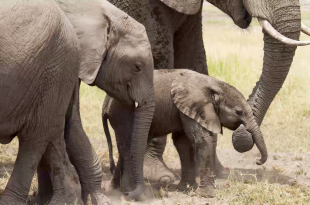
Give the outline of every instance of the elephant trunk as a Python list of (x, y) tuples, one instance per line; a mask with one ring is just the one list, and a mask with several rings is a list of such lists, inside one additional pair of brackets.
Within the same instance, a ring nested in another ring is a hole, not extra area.
[(256, 164), (261, 165), (265, 163), (268, 157), (267, 149), (265, 144), (263, 136), (257, 123), (254, 117), (253, 116), (247, 125), (246, 123), (246, 130), (252, 134), (253, 140), (261, 154), (261, 159), (256, 162)]
[(133, 178), (132, 178), (135, 186), (134, 190), (125, 194), (127, 198), (133, 200), (137, 200), (143, 194), (144, 188), (143, 166), (145, 151), (146, 153), (147, 142), (149, 131), (154, 113), (155, 109), (155, 104), (154, 91), (153, 93), (144, 104), (139, 107), (136, 107), (135, 110), (134, 124), (133, 128), (131, 146), (131, 158), (132, 162), (131, 166), (132, 170)]
[[(272, 101), (282, 86), (286, 78), (292, 63), (295, 54), (296, 46), (292, 46), (286, 45), (275, 39), (268, 34), (264, 30), (264, 55), (263, 70), (261, 76), (248, 100), (249, 103), (252, 108), (254, 116), (258, 124), (261, 125), (264, 117)], [(272, 26), (279, 32), (285, 36), (291, 39), (298, 40), (299, 38), (301, 26), (300, 18), (300, 8), (295, 6), (288, 6), (281, 8), (277, 9), (273, 14), (273, 19)]]

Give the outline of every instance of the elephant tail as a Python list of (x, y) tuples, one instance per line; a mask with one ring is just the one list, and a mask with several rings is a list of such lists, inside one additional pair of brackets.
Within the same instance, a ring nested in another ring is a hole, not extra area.
[(113, 148), (112, 144), (111, 137), (108, 126), (108, 115), (107, 113), (103, 113), (102, 118), (103, 126), (107, 141), (109, 150), (109, 154), (110, 168), (111, 173), (113, 174), (115, 169), (115, 163), (113, 157)]

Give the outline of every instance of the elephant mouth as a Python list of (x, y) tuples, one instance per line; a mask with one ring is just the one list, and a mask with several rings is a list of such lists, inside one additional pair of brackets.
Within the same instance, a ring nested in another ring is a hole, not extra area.
[(244, 29), (248, 28), (252, 20), (252, 18), (250, 14), (245, 10), (247, 9), (244, 9), (244, 14), (242, 18), (238, 18), (233, 22), (241, 28)]

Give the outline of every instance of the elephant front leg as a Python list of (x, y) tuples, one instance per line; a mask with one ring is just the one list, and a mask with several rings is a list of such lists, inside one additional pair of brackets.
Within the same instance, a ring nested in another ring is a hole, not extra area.
[(196, 169), (197, 171), (195, 152), (192, 145), (190, 141), (187, 137), (184, 132), (176, 132), (172, 134), (173, 141), (179, 155), (181, 163), (181, 180), (177, 187), (179, 191), (187, 191), (191, 189), (197, 189), (198, 186), (196, 182)]
[(78, 174), (80, 180), (82, 191), (82, 198), (85, 204), (86, 204), (90, 195), (92, 204), (97, 205), (102, 205), (107, 204), (107, 200), (105, 196), (101, 187), (102, 173), (102, 169), (97, 156), (87, 136), (82, 127), (79, 109), (79, 83), (75, 88), (74, 94), (73, 98), (66, 115), (65, 136), (66, 147), (69, 158), (71, 162), (75, 168)]
[(217, 135), (205, 130), (207, 132), (200, 136), (203, 136), (203, 140), (197, 140), (199, 141), (196, 146), (197, 158), (199, 162), (200, 182), (199, 186), (196, 192), (199, 195), (204, 197), (211, 198), (215, 196), (215, 171), (215, 161), (216, 151), (217, 139)]

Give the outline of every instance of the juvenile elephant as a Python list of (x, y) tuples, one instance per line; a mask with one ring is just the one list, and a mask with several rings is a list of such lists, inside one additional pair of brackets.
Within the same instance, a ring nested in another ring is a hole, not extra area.
[[(222, 126), (226, 127), (232, 130), (237, 129), (240, 125), (244, 125), (246, 130), (252, 134), (253, 140), (261, 153), (261, 159), (256, 163), (260, 165), (266, 162), (267, 158), (267, 151), (262, 134), (257, 123), (254, 118), (251, 107), (241, 93), (232, 86), (216, 79), (193, 71), (182, 69), (158, 70), (154, 71), (154, 80), (156, 108), (150, 131), (148, 140), (171, 133), (174, 139), (175, 145), (180, 157), (182, 168), (181, 183), (177, 186), (181, 190), (186, 190), (188, 184), (192, 187), (197, 188), (195, 167), (195, 154), (199, 162), (200, 178), (200, 184), (198, 190), (199, 194), (206, 197), (213, 197), (215, 188), (213, 182), (215, 175), (215, 156), (217, 140), (217, 134), (222, 132)], [(134, 114), (133, 108), (125, 105), (116, 100), (112, 100), (109, 104), (105, 104), (103, 111), (103, 123), (108, 143), (109, 141), (111, 170), (114, 171), (114, 163), (112, 153), (112, 148), (110, 136), (107, 124), (108, 119), (115, 132), (119, 154), (119, 158), (112, 182), (115, 187), (121, 187), (126, 190), (131, 184), (130, 170), (131, 166), (129, 152), (132, 139), (128, 133), (131, 133)], [(190, 143), (189, 145), (184, 138), (188, 139)], [(239, 139), (235, 142), (242, 143)]]
[[(306, 45), (308, 42), (298, 42), (300, 31), (305, 29), (300, 24), (300, 9), (298, 0), (287, 1), (279, 0), (207, 0), (212, 4), (217, 7), (233, 19), (234, 23), (241, 28), (247, 28), (251, 22), (252, 17), (258, 18), (263, 27), (264, 37), (264, 59), (262, 73), (249, 99), (255, 118), (260, 125), (272, 101), (280, 89), (285, 80), (288, 73), (295, 54), (296, 46), (301, 45)], [(203, 0), (108, 0), (112, 3), (126, 12), (135, 19), (144, 25), (151, 43), (155, 69), (188, 68), (203, 74), (208, 74), (206, 59), (203, 43), (202, 34), (202, 8)], [(162, 156), (166, 143), (166, 137), (153, 139), (149, 142), (147, 151), (145, 155), (144, 170), (145, 168), (144, 176), (152, 181), (159, 182), (164, 184), (173, 182), (173, 174), (169, 172), (164, 163)], [(217, 158), (217, 174), (221, 175), (223, 168)], [(244, 136), (249, 135), (241, 126), (238, 133)]]
[[(154, 67), (150, 44), (144, 26), (136, 21), (128, 15), (105, 0), (81, 0), (77, 2), (74, 0), (55, 0), (71, 22), (79, 39), (81, 47), (81, 61), (79, 71), (79, 78), (88, 85), (96, 86), (105, 91), (111, 96), (123, 103), (134, 108), (135, 112), (134, 127), (132, 131), (133, 140), (131, 154), (133, 163), (132, 170), (134, 178), (134, 183), (133, 190), (126, 196), (129, 198), (138, 196), (142, 194), (144, 182), (143, 177), (143, 156), (139, 153), (144, 153), (147, 141), (146, 137), (149, 131), (150, 126), (154, 111), (153, 70)], [(70, 160), (78, 172), (82, 190), (82, 198), (85, 204), (89, 195), (91, 196), (92, 204), (98, 204), (102, 205), (106, 203), (106, 199), (102, 192), (101, 184), (102, 174), (102, 170), (97, 157), (82, 127), (79, 109), (79, 84), (76, 88), (66, 116), (65, 134), (66, 146)], [(50, 171), (48, 165), (51, 163), (41, 162), (38, 170), (39, 186), (39, 191), (37, 199), (39, 204), (45, 204), (53, 195), (53, 189), (51, 180), (47, 177)]]

